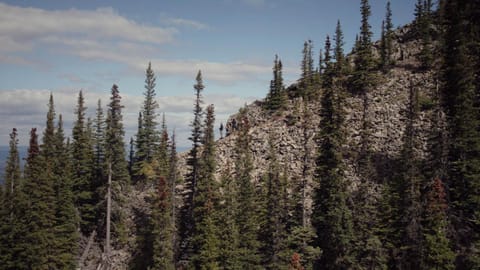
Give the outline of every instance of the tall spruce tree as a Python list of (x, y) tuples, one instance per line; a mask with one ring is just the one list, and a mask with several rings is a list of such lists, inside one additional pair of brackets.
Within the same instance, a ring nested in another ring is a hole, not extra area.
[(239, 265), (241, 269), (258, 269), (260, 265), (259, 249), (260, 245), (257, 238), (258, 232), (257, 222), (258, 224), (257, 208), (255, 200), (255, 191), (251, 175), (253, 168), (252, 154), (250, 149), (251, 137), (249, 133), (250, 127), (246, 113), (246, 109), (241, 109), (239, 115), (240, 129), (235, 144), (235, 151), (237, 155), (235, 159), (235, 176), (238, 188), (237, 195), (237, 200), (238, 210), (235, 218), (239, 233), (239, 245), (238, 250), (239, 260)]
[(344, 73), (345, 71), (345, 67), (346, 63), (345, 58), (343, 47), (344, 46), (343, 33), (340, 22), (340, 20), (337, 21), (337, 22), (334, 39), (335, 45), (334, 49), (335, 69), (337, 76)]
[(9, 151), (5, 167), (4, 182), (2, 186), (3, 190), (2, 195), (0, 198), (0, 265), (1, 263), (0, 269), (19, 269), (17, 253), (19, 244), (18, 243), (21, 239), (20, 235), (25, 233), (21, 230), (23, 226), (20, 222), (21, 208), (22, 204), (26, 198), (23, 196), (21, 184), (21, 172), (18, 145), (18, 138), (17, 129), (13, 128), (10, 134)]
[(203, 116), (202, 99), (202, 92), (204, 88), (201, 70), (197, 72), (196, 83), (194, 86), (195, 91), (194, 118), (191, 124), (192, 130), (189, 139), (192, 143), (192, 148), (189, 153), (187, 160), (187, 165), (189, 168), (189, 172), (186, 176), (185, 181), (185, 185), (188, 191), (185, 195), (184, 202), (181, 212), (179, 232), (180, 240), (179, 246), (180, 250), (179, 255), (181, 261), (186, 261), (193, 252), (191, 239), (194, 226), (193, 211), (195, 199), (196, 187), (199, 175), (199, 150), (201, 145), (203, 134), (203, 127), (202, 120)]
[(403, 191), (404, 195), (400, 201), (399, 206), (401, 217), (400, 223), (402, 240), (401, 245), (401, 257), (399, 267), (403, 269), (412, 269), (417, 267), (421, 262), (421, 248), (422, 244), (421, 225), (422, 208), (421, 201), (421, 187), (422, 179), (420, 169), (420, 163), (416, 153), (420, 147), (418, 137), (418, 131), (415, 123), (418, 117), (418, 89), (410, 81), (409, 94), (409, 101), (406, 112), (407, 122), (403, 139), (403, 146), (401, 152), (401, 172), (399, 176), (399, 193)]
[(445, 188), (440, 178), (436, 178), (430, 181), (431, 184), (426, 195), (426, 201), (423, 226), (424, 246), (422, 266), (426, 269), (441, 269), (443, 270), (454, 269), (454, 264), (455, 254), (452, 250), (450, 241), (447, 236), (448, 232), (448, 228), (447, 209), (448, 211), (447, 194)]
[(281, 59), (280, 61), (277, 55), (275, 57), (273, 69), (273, 79), (271, 80), (270, 89), (266, 99), (266, 103), (265, 106), (267, 110), (276, 111), (285, 107), (287, 100), (287, 95), (283, 85), (282, 64)]
[(393, 63), (392, 57), (393, 49), (393, 32), (392, 13), (390, 5), (390, 1), (388, 1), (386, 7), (386, 12), (385, 19), (382, 23), (382, 31), (380, 47), (380, 65), (383, 72), (387, 72), (391, 67)]
[(89, 234), (94, 230), (96, 222), (96, 216), (95, 209), (96, 203), (94, 200), (94, 189), (92, 177), (93, 175), (93, 165), (92, 163), (94, 155), (93, 150), (87, 129), (87, 125), (85, 117), (86, 108), (82, 90), (78, 95), (77, 107), (75, 111), (76, 115), (76, 120), (72, 132), (72, 148), (73, 190), (75, 198), (75, 205), (80, 214), (81, 231), (85, 234)]
[(221, 269), (241, 270), (240, 260), (239, 243), (240, 233), (235, 218), (238, 214), (237, 190), (238, 191), (237, 181), (232, 177), (231, 172), (230, 164), (227, 164), (221, 176), (221, 184), (222, 190), (221, 199), (222, 203), (220, 207), (224, 210), (220, 212), (220, 224), (224, 224), (220, 228), (220, 255), (219, 262)]
[(354, 62), (355, 66), (353, 73), (352, 80), (353, 92), (357, 93), (364, 94), (375, 84), (374, 68), (374, 62), (375, 62), (372, 50), (372, 42), (371, 40), (372, 36), (371, 27), (368, 20), (371, 14), (370, 6), (368, 0), (361, 0), (361, 20), (360, 35), (358, 41), (358, 45), (355, 49), (356, 54)]
[(268, 269), (284, 269), (288, 265), (287, 244), (287, 217), (289, 210), (285, 201), (286, 197), (284, 184), (281, 180), (280, 167), (276, 154), (273, 135), (269, 134), (269, 148), (268, 157), (269, 163), (266, 178), (266, 194), (265, 199), (266, 207), (264, 217), (264, 221), (262, 225), (261, 238), (262, 246), (261, 251), (263, 259), (263, 264)]
[(96, 193), (94, 193), (97, 203), (98, 201), (98, 190), (104, 182), (105, 176), (105, 127), (106, 125), (101, 100), (99, 99), (97, 103), (96, 114), (94, 121), (93, 147), (94, 151), (93, 166), (92, 164), (93, 169), (92, 190)]
[(56, 200), (55, 213), (55, 228), (54, 226), (55, 240), (54, 248), (55, 256), (55, 269), (75, 269), (78, 250), (78, 242), (79, 238), (77, 225), (79, 221), (74, 203), (74, 195), (72, 191), (72, 169), (70, 152), (65, 142), (62, 115), (59, 115), (58, 123), (56, 128), (54, 145), (55, 149), (54, 172), (54, 177), (55, 181), (54, 186)]
[(215, 117), (213, 105), (209, 105), (206, 109), (206, 115), (202, 140), (203, 150), (200, 157), (199, 170), (199, 174), (194, 202), (193, 214), (195, 227), (194, 228), (193, 239), (194, 254), (192, 260), (195, 269), (220, 269), (218, 264), (220, 248), (218, 220), (219, 214), (219, 187), (215, 179), (216, 166), (215, 157), (214, 126)]
[[(480, 139), (479, 128), (478, 77), (479, 69), (477, 57), (478, 38), (471, 30), (479, 27), (478, 19), (471, 15), (478, 11), (478, 3), (452, 0), (445, 3), (445, 32), (443, 54), (443, 65), (444, 85), (442, 91), (442, 98), (447, 118), (447, 126), (449, 135), (448, 150), (448, 177), (447, 181), (452, 209), (451, 219), (456, 230), (457, 248), (467, 249), (465, 253), (458, 256), (456, 267), (466, 269), (480, 268), (480, 217)], [(465, 27), (465, 22), (473, 19), (470, 28)]]
[(304, 42), (304, 45), (302, 53), (303, 56), (301, 64), (301, 71), (300, 86), (299, 84), (300, 91), (299, 95), (305, 98), (309, 98), (312, 96), (313, 92), (315, 77), (315, 71), (313, 65), (314, 62), (313, 57), (313, 44), (311, 40), (309, 40)]
[(152, 245), (153, 263), (150, 269), (175, 269), (174, 258), (174, 250), (173, 243), (171, 238), (174, 231), (171, 212), (172, 210), (172, 204), (171, 187), (164, 176), (158, 176), (156, 191), (152, 203), (152, 218), (151, 216), (153, 247)]
[(24, 252), (19, 259), (24, 261), (28, 268), (33, 269), (55, 269), (55, 255), (54, 248), (56, 239), (54, 234), (56, 202), (54, 186), (55, 152), (55, 126), (54, 122), (55, 118), (55, 111), (52, 93), (49, 100), (46, 125), (43, 135), (41, 147), (38, 145), (38, 141), (35, 128), (31, 131), (30, 146), (25, 171), (25, 194), (28, 194), (29, 198), (25, 215), (26, 228), (28, 232), (25, 236), (25, 245)]
[(154, 157), (159, 139), (159, 135), (157, 129), (157, 114), (156, 110), (160, 107), (155, 99), (156, 95), (155, 89), (156, 85), (156, 78), (150, 62), (149, 63), (146, 72), (144, 99), (142, 110), (139, 116), (139, 126), (136, 144), (134, 172), (137, 181), (145, 181), (145, 171), (148, 171)]
[[(318, 156), (316, 160), (316, 167), (315, 174), (316, 186), (314, 191), (313, 204), (312, 223), (316, 230), (318, 236), (317, 243), (323, 252), (321, 257), (316, 267), (324, 267), (328, 269), (346, 269), (355, 266), (354, 255), (352, 251), (353, 237), (351, 212), (347, 205), (347, 198), (349, 195), (347, 189), (348, 184), (343, 174), (344, 168), (341, 146), (344, 140), (344, 135), (342, 131), (343, 125), (343, 116), (338, 105), (335, 90), (333, 84), (324, 82), (324, 91), (322, 96), (320, 116), (321, 116), (320, 130), (318, 134)], [(327, 70), (332, 68), (331, 64), (327, 64), (327, 69), (324, 74), (332, 73)]]
[(111, 89), (111, 93), (110, 102), (108, 106), (108, 112), (106, 122), (105, 145), (105, 161), (111, 165), (111, 174), (112, 184), (111, 188), (112, 192), (112, 199), (115, 203), (112, 212), (113, 231), (116, 238), (116, 243), (120, 246), (126, 242), (126, 228), (124, 222), (124, 214), (121, 206), (124, 202), (124, 194), (129, 188), (130, 180), (128, 172), (128, 164), (126, 160), (126, 156), (124, 138), (124, 134), (122, 110), (124, 107), (121, 103), (121, 98), (118, 86), (114, 84)]

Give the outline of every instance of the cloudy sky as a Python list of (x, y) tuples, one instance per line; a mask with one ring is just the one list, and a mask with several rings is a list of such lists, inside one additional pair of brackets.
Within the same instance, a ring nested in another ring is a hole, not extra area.
[[(98, 98), (107, 104), (112, 83), (117, 84), (123, 97), (126, 141), (135, 133), (138, 112), (143, 99), (145, 70), (150, 60), (157, 78), (157, 95), (161, 113), (165, 113), (169, 130), (176, 129), (179, 147), (188, 147), (189, 123), (192, 117), (194, 79), (197, 71), (202, 70), (205, 85), (204, 96), (206, 104), (215, 104), (218, 125), (245, 104), (264, 97), (268, 91), (272, 62), (277, 53), (284, 63), (286, 83), (291, 83), (298, 78), (302, 47), (305, 40), (313, 40), (317, 56), (327, 34), (332, 34), (338, 18), (342, 22), (346, 43), (345, 48), (349, 51), (360, 25), (359, 0), (158, 0), (138, 1), (116, 0), (106, 1), (84, 0), (0, 1), (0, 145), (7, 145), (11, 128), (19, 129), (21, 146), (28, 143), (27, 136), (31, 126), (43, 130), (49, 93), (53, 93), (57, 112), (62, 114), (67, 128), (71, 127), (76, 99), (79, 90), (83, 90), (89, 114), (93, 119)], [(396, 27), (412, 20), (415, 0), (392, 0), (393, 20)], [(371, 0), (372, 10), (371, 25), (377, 39), (379, 34), (381, 21), (384, 17), (386, 0)]]

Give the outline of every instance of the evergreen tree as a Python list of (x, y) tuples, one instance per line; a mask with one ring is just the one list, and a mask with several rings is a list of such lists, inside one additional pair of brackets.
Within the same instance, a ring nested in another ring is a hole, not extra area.
[(22, 224), (20, 222), (20, 217), (21, 199), (25, 199), (23, 196), (21, 184), (21, 175), (19, 154), (18, 147), (18, 138), (17, 129), (13, 128), (11, 135), (10, 133), (9, 152), (5, 167), (4, 182), (2, 186), (3, 190), (2, 195), (0, 198), (0, 265), (1, 263), (0, 269), (17, 269), (20, 267), (17, 263), (18, 242), (21, 238), (19, 237), (22, 232)]
[(418, 133), (415, 123), (418, 116), (418, 90), (410, 82), (409, 97), (409, 103), (407, 107), (407, 123), (404, 134), (403, 143), (403, 147), (401, 151), (401, 173), (399, 176), (399, 192), (405, 193), (400, 202), (401, 221), (400, 219), (402, 240), (401, 245), (401, 253), (402, 255), (399, 268), (412, 269), (418, 267), (421, 262), (421, 248), (422, 244), (421, 227), (421, 220), (422, 210), (420, 193), (422, 180), (419, 168), (419, 163), (416, 152), (419, 148)]
[(196, 84), (194, 85), (196, 100), (195, 98), (194, 111), (194, 119), (191, 125), (192, 127), (192, 132), (189, 138), (192, 142), (192, 148), (189, 153), (187, 160), (187, 164), (189, 167), (189, 172), (185, 180), (185, 185), (188, 191), (185, 195), (184, 204), (181, 213), (179, 233), (180, 239), (180, 256), (182, 261), (187, 259), (192, 253), (191, 237), (193, 232), (194, 224), (193, 216), (194, 200), (199, 173), (199, 151), (203, 134), (203, 127), (202, 123), (203, 111), (202, 104), (203, 102), (201, 93), (204, 88), (201, 71), (198, 71), (196, 78)]
[(164, 116), (163, 114), (162, 125), (159, 138), (160, 140), (157, 151), (155, 154), (156, 164), (154, 169), (157, 171), (157, 175), (162, 176), (166, 178), (169, 176), (169, 172), (170, 168), (169, 163), (169, 137), (167, 128), (166, 124), (165, 115)]
[(153, 247), (152, 251), (153, 255), (153, 263), (151, 269), (175, 269), (174, 258), (174, 251), (171, 237), (174, 232), (171, 212), (172, 211), (171, 204), (172, 206), (171, 186), (169, 186), (168, 182), (164, 176), (159, 176), (156, 191), (152, 205), (152, 229)]
[(260, 264), (259, 248), (260, 244), (257, 239), (258, 233), (258, 229), (257, 225), (258, 221), (257, 210), (255, 202), (255, 190), (252, 181), (251, 174), (253, 167), (252, 154), (250, 148), (250, 144), (251, 138), (249, 134), (249, 124), (245, 109), (241, 109), (239, 117), (241, 123), (239, 133), (236, 140), (235, 147), (235, 151), (237, 155), (235, 159), (235, 176), (237, 183), (238, 190), (237, 195), (237, 202), (238, 208), (235, 219), (239, 233), (238, 247), (239, 265), (241, 269), (258, 269)]
[(266, 191), (265, 198), (266, 204), (264, 218), (261, 235), (263, 262), (267, 269), (285, 269), (288, 264), (287, 237), (287, 228), (288, 222), (287, 217), (290, 209), (286, 192), (286, 184), (282, 178), (280, 172), (280, 167), (275, 152), (274, 139), (271, 133), (269, 139), (269, 151), (267, 159), (269, 160), (268, 170), (266, 176)]
[(358, 41), (358, 48), (356, 45), (355, 53), (356, 51), (355, 62), (355, 68), (353, 72), (352, 81), (353, 90), (357, 93), (364, 94), (375, 84), (374, 63), (375, 62), (372, 50), (372, 42), (371, 40), (372, 36), (371, 27), (368, 21), (371, 14), (370, 7), (368, 0), (361, 0), (361, 15), (362, 17), (361, 21), (360, 34)]
[(392, 45), (393, 39), (393, 33), (392, 12), (390, 7), (390, 3), (388, 0), (386, 7), (386, 12), (385, 19), (382, 23), (382, 31), (380, 47), (380, 66), (384, 72), (388, 71), (393, 63), (392, 57), (393, 43)]
[(98, 201), (98, 190), (104, 182), (105, 178), (105, 123), (104, 114), (101, 103), (100, 98), (97, 103), (96, 116), (94, 122), (93, 147), (94, 151), (93, 166), (92, 190), (96, 193), (94, 193), (97, 203)]
[(139, 129), (137, 135), (135, 166), (135, 175), (138, 181), (145, 180), (145, 174), (145, 166), (150, 167), (155, 154), (156, 146), (158, 139), (158, 131), (156, 130), (157, 122), (156, 120), (157, 116), (157, 110), (159, 106), (155, 99), (156, 94), (155, 90), (156, 82), (155, 84), (156, 78), (154, 72), (151, 67), (150, 61), (146, 70), (145, 89), (144, 95), (145, 97), (141, 114), (139, 117)]
[(314, 64), (313, 55), (313, 44), (311, 40), (309, 40), (304, 42), (304, 47), (302, 52), (303, 58), (301, 64), (301, 71), (300, 86), (299, 84), (300, 90), (300, 96), (307, 98), (311, 97), (313, 93), (314, 81), (315, 80), (313, 62)]
[(456, 230), (457, 248), (463, 248), (467, 250), (457, 258), (457, 268), (474, 269), (480, 267), (480, 233), (480, 204), (480, 153), (479, 130), (478, 75), (479, 70), (477, 59), (478, 53), (474, 50), (478, 37), (465, 27), (465, 22), (473, 19), (471, 28), (479, 27), (480, 23), (468, 15), (478, 11), (478, 3), (468, 2), (451, 0), (445, 3), (445, 29), (443, 65), (444, 84), (442, 94), (443, 104), (446, 112), (449, 137), (448, 148), (448, 176), (447, 180), (452, 210), (451, 220)]
[(450, 247), (450, 241), (447, 237), (448, 222), (447, 217), (447, 210), (448, 206), (446, 198), (447, 196), (444, 186), (440, 178), (435, 178), (431, 183), (427, 195), (427, 202), (424, 215), (424, 228), (423, 232), (425, 240), (424, 260), (423, 265), (426, 269), (454, 269), (454, 264), (455, 254)]
[(92, 172), (93, 165), (92, 163), (94, 154), (87, 130), (87, 125), (85, 117), (86, 108), (84, 104), (84, 99), (82, 91), (80, 91), (78, 97), (77, 107), (75, 112), (77, 117), (72, 132), (72, 146), (73, 190), (75, 198), (75, 204), (80, 214), (81, 231), (85, 234), (91, 234), (89, 233), (95, 229), (96, 219), (94, 195), (95, 190), (92, 182), (93, 170)]
[(193, 263), (195, 269), (219, 269), (218, 258), (219, 260), (219, 230), (218, 225), (219, 197), (219, 188), (215, 179), (216, 164), (215, 159), (214, 124), (215, 118), (213, 105), (209, 105), (206, 110), (206, 116), (204, 125), (205, 129), (202, 137), (203, 150), (201, 154), (199, 166), (199, 174), (196, 191), (193, 212), (195, 223), (194, 232), (192, 240), (194, 248)]
[(171, 237), (172, 246), (174, 253), (174, 258), (176, 258), (176, 254), (178, 244), (177, 237), (177, 226), (176, 228), (177, 220), (177, 204), (176, 191), (176, 187), (178, 176), (178, 170), (177, 166), (178, 160), (176, 147), (175, 130), (171, 137), (170, 141), (171, 141), (170, 145), (169, 156), (169, 168), (168, 183), (170, 187), (171, 205), (171, 226), (173, 230)]
[(321, 119), (321, 129), (318, 134), (319, 150), (318, 156), (316, 160), (316, 168), (315, 175), (316, 185), (313, 200), (313, 205), (312, 223), (317, 231), (318, 238), (317, 241), (318, 246), (322, 249), (323, 253), (316, 267), (324, 267), (328, 269), (346, 269), (355, 266), (354, 255), (352, 252), (353, 236), (351, 214), (350, 210), (347, 205), (347, 183), (343, 173), (343, 161), (341, 147), (344, 140), (342, 131), (343, 121), (342, 113), (338, 110), (342, 107), (335, 103), (338, 102), (333, 85), (325, 85), (321, 103), (321, 109), (320, 113)]
[(335, 69), (337, 76), (344, 73), (346, 64), (345, 59), (343, 47), (344, 45), (343, 35), (343, 31), (342, 31), (340, 22), (338, 19), (335, 32), (334, 41), (335, 41), (334, 54), (334, 58), (336, 62), (335, 65)]
[(242, 269), (240, 266), (239, 240), (240, 234), (235, 218), (238, 214), (237, 193), (238, 189), (237, 182), (231, 176), (230, 164), (227, 164), (225, 169), (221, 177), (221, 185), (222, 189), (221, 200), (222, 204), (221, 205), (223, 211), (220, 212), (220, 224), (224, 224), (220, 228), (220, 254), (219, 263), (221, 269), (233, 269), (238, 270)]
[(55, 269), (54, 247), (55, 239), (54, 233), (55, 217), (55, 208), (56, 204), (53, 177), (53, 172), (54, 166), (52, 159), (55, 154), (53, 145), (55, 134), (54, 120), (55, 114), (52, 95), (50, 95), (49, 108), (47, 115), (46, 127), (43, 138), (43, 143), (40, 150), (36, 133), (36, 129), (32, 129), (30, 139), (30, 143), (25, 170), (25, 184), (24, 191), (28, 196), (28, 200), (23, 217), (27, 232), (25, 236), (21, 253), (18, 259), (23, 262), (27, 269)]
[(274, 111), (284, 108), (286, 106), (287, 98), (286, 92), (284, 88), (283, 82), (282, 69), (282, 64), (281, 60), (279, 60), (277, 54), (275, 57), (273, 71), (273, 79), (271, 80), (270, 89), (266, 101), (266, 109)]
[(65, 144), (65, 138), (63, 128), (63, 122), (62, 117), (60, 114), (55, 135), (55, 145), (54, 176), (55, 182), (54, 186), (56, 199), (55, 214), (55, 225), (54, 230), (56, 242), (54, 248), (56, 262), (55, 269), (76, 269), (76, 258), (78, 250), (78, 242), (79, 238), (77, 225), (79, 221), (74, 204), (74, 195), (72, 191), (71, 157), (68, 148)]
[(124, 202), (124, 193), (128, 190), (130, 181), (128, 171), (128, 164), (126, 160), (124, 137), (124, 132), (122, 120), (123, 118), (122, 113), (123, 105), (121, 105), (121, 98), (118, 86), (114, 84), (111, 90), (111, 95), (110, 102), (108, 106), (108, 113), (106, 121), (105, 158), (106, 162), (111, 164), (112, 194), (112, 200), (115, 202), (112, 210), (113, 230), (117, 240), (117, 244), (121, 245), (125, 243), (126, 239), (126, 230), (124, 222), (124, 215), (120, 207)]

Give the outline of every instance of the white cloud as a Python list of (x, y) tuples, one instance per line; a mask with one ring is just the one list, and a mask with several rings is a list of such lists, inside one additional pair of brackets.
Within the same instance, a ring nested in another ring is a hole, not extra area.
[(112, 8), (100, 8), (92, 11), (72, 9), (66, 10), (56, 10), (52, 11), (36, 8), (26, 8), (0, 3), (0, 33), (1, 41), (5, 42), (6, 46), (2, 46), (2, 50), (7, 50), (14, 51), (30, 49), (36, 41), (42, 38), (61, 37), (65, 38), (73, 35), (82, 37), (88, 40), (97, 40), (114, 39), (122, 41), (141, 42), (156, 44), (161, 44), (172, 41), (176, 30), (172, 28), (163, 28), (156, 26), (150, 26), (133, 21), (119, 15)]
[[(50, 92), (53, 93), (57, 116), (62, 113), (67, 136), (71, 133), (70, 129), (75, 121), (74, 116), (78, 93), (78, 89), (59, 89), (52, 91), (45, 89), (17, 89), (13, 90), (0, 90), (0, 145), (8, 145), (8, 135), (14, 127), (18, 129), (21, 145), (26, 145), (28, 141), (29, 129), (36, 126), (42, 132), (46, 121), (47, 105)], [(175, 128), (178, 147), (184, 148), (190, 145), (188, 138), (190, 131), (189, 125), (192, 119), (192, 112), (194, 100), (194, 95), (189, 96), (159, 96), (157, 100), (160, 106), (158, 114), (165, 113), (168, 128), (171, 132)], [(225, 122), (229, 115), (237, 112), (239, 107), (256, 99), (252, 97), (245, 98), (232, 95), (206, 95), (204, 98), (205, 104), (215, 104), (217, 127), (221, 122)], [(125, 107), (123, 111), (123, 119), (126, 132), (125, 140), (127, 144), (130, 138), (135, 135), (137, 125), (137, 117), (143, 101), (143, 96), (123, 95), (121, 87), (122, 103)], [(83, 89), (88, 117), (94, 118), (98, 99), (102, 99), (102, 107), (105, 109), (109, 100), (109, 93), (103, 93), (93, 92)]]
[[(209, 80), (230, 83), (241, 80), (256, 80), (259, 76), (271, 73), (271, 67), (267, 66), (239, 61), (225, 63), (190, 59), (186, 60), (166, 59), (161, 56), (164, 43), (172, 43), (178, 31), (175, 27), (190, 27), (198, 30), (209, 28), (204, 24), (196, 21), (180, 18), (168, 18), (164, 20), (173, 27), (162, 27), (145, 25), (128, 19), (118, 14), (112, 8), (101, 8), (94, 10), (79, 10), (75, 9), (50, 11), (44, 9), (19, 7), (0, 3), (0, 63), (32, 66), (39, 68), (49, 67), (49, 63), (41, 62), (37, 59), (32, 59), (32, 54), (26, 54), (33, 50), (48, 50), (57, 55), (62, 53), (76, 56), (87, 61), (111, 61), (123, 64), (131, 70), (138, 72), (144, 72), (146, 64), (150, 61), (155, 64), (154, 71), (159, 75), (183, 76), (190, 78), (200, 69), (208, 75)], [(248, 0), (252, 3), (258, 4), (264, 2), (257, 0)]]
[(187, 19), (179, 18), (168, 18), (163, 20), (166, 24), (181, 27), (186, 27), (195, 29), (200, 30), (204, 30), (209, 28), (208, 25), (205, 24), (197, 21)]

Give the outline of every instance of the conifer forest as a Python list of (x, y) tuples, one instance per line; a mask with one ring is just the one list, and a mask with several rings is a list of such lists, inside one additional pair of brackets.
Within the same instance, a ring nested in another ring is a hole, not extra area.
[[(412, 23), (393, 28), (392, 17), (395, 13), (387, 2), (379, 41), (374, 41), (370, 23), (371, 9), (368, 0), (359, 3), (361, 17), (355, 44), (350, 52), (345, 52), (341, 21), (332, 26), (332, 33), (315, 53), (310, 39), (303, 43), (302, 59), (298, 59), (300, 78), (291, 85), (284, 85), (282, 56), (273, 56), (272, 78), (265, 98), (242, 108), (226, 123), (215, 122), (215, 104), (205, 106), (202, 95), (209, 89), (202, 79), (210, 75), (199, 71), (193, 82), (190, 148), (187, 152), (177, 153), (175, 133), (169, 126), (169, 119), (160, 115), (154, 65), (146, 63), (143, 103), (138, 114), (138, 130), (130, 142), (125, 139), (121, 86), (112, 84), (109, 100), (99, 100), (95, 115), (87, 115), (84, 92), (78, 92), (73, 129), (64, 129), (62, 115), (56, 112), (54, 94), (44, 98), (48, 103), (44, 131), (31, 128), (25, 165), (21, 166), (18, 131), (12, 126), (3, 183), (0, 187), (0, 270), (47, 269), (365, 269), (480, 269), (480, 2), (472, 0), (417, 0)], [(401, 123), (378, 136), (379, 111), (393, 104), (374, 101), (382, 98), (400, 99), (404, 96), (405, 104), (381, 124)], [(299, 154), (289, 161), (281, 147), (282, 136), (274, 132), (277, 125), (293, 130), (301, 143), (294, 147)], [(263, 137), (258, 137), (260, 123), (268, 128)], [(381, 150), (391, 147), (398, 141), (397, 150)], [(256, 148), (261, 142), (266, 151)], [(404, 80), (399, 87), (393, 82)]]

